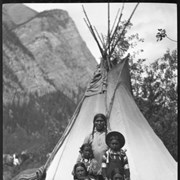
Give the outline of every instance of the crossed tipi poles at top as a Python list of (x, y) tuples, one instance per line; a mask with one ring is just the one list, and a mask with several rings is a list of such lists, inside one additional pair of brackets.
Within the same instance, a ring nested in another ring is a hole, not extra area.
[[(127, 22), (124, 25), (120, 34), (119, 34), (117, 39), (114, 38), (116, 35), (122, 15), (122, 12), (124, 8), (124, 3), (121, 10), (121, 13), (119, 14), (119, 9), (117, 14), (111, 30), (110, 29), (110, 19), (109, 2), (108, 4), (108, 28), (108, 32), (107, 39), (106, 41), (104, 37), (101, 38), (95, 27), (93, 28), (88, 17), (86, 12), (83, 6), (82, 5), (83, 9), (86, 19), (85, 17), (84, 19), (88, 27), (98, 46), (102, 56), (101, 64), (105, 63), (103, 62), (107, 63), (107, 70), (110, 70), (112, 65), (111, 64), (110, 57), (112, 54), (119, 40), (120, 40), (124, 30), (125, 30), (131, 19), (139, 3), (137, 3)], [(67, 127), (65, 131), (63, 136), (60, 139), (54, 149), (51, 156), (48, 159), (46, 163), (43, 168), (43, 174), (45, 174), (50, 164), (58, 150), (61, 146), (66, 138), (73, 125), (75, 121), (73, 120)], [(83, 102), (84, 98), (82, 98), (82, 99), (77, 107), (73, 116), (72, 119), (75, 119), (80, 108)], [(111, 111), (113, 98), (112, 100), (111, 98), (109, 112), (107, 116), (107, 118), (108, 118)], [(114, 94), (117, 88), (116, 86)], [(118, 18), (118, 22), (117, 19), (117, 17)], [(116, 23), (116, 27), (115, 25)]]
[[(97, 27), (92, 26), (91, 22), (90, 21), (83, 5), (82, 6), (85, 17), (84, 20), (87, 26), (96, 42), (100, 51), (102, 58), (102, 60), (106, 62), (107, 64), (107, 70), (110, 70), (112, 66), (112, 62), (111, 62), (110, 58), (116, 47), (118, 43), (122, 37), (124, 32), (126, 28), (129, 24), (132, 17), (139, 3), (137, 3), (132, 12), (129, 18), (125, 24), (123, 26), (120, 33), (116, 39), (115, 37), (117, 34), (119, 27), (120, 21), (121, 23), (122, 14), (124, 7), (124, 3), (122, 4), (121, 13), (119, 8), (112, 27), (110, 30), (110, 3), (108, 3), (108, 30), (107, 34), (106, 39), (102, 35), (100, 36), (96, 28)], [(101, 62), (102, 64), (102, 61)]]

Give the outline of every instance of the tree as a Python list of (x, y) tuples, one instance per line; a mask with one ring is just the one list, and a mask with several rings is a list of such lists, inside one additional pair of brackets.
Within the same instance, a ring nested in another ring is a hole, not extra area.
[(166, 31), (165, 29), (158, 29), (159, 32), (156, 34), (157, 41), (161, 41), (164, 37), (165, 39), (165, 37), (174, 42), (178, 42), (174, 40), (167, 36)]
[[(173, 157), (177, 160), (177, 50), (173, 51), (172, 53), (168, 50), (163, 57), (155, 61), (149, 65), (144, 65), (145, 59), (140, 59), (136, 62), (132, 62), (138, 52), (134, 52), (134, 55), (130, 57), (130, 65), (132, 85), (132, 89), (134, 96), (136, 102), (145, 117), (155, 132), (163, 142)], [(140, 42), (144, 42), (144, 39), (139, 38), (138, 34), (127, 37), (127, 32), (126, 30), (122, 30), (126, 22), (121, 22), (117, 28), (114, 39), (116, 39), (111, 41), (118, 42), (116, 47), (111, 55), (110, 61), (115, 65), (119, 63), (130, 47), (133, 48)], [(167, 36), (165, 30), (162, 33), (162, 38)], [(132, 27), (132, 23), (128, 23), (127, 30)], [(109, 49), (113, 49), (113, 45)]]
[(132, 88), (135, 100), (139, 107), (142, 112), (152, 127), (153, 129), (163, 142), (174, 158), (177, 160), (177, 50), (172, 51), (172, 53), (168, 50), (163, 57), (155, 61), (149, 65), (145, 65), (144, 62), (146, 60), (138, 59), (137, 63), (133, 63), (131, 59), (130, 64), (131, 68)]

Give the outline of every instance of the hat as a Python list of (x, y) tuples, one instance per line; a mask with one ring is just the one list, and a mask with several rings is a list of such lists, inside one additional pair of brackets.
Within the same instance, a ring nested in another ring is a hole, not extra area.
[(110, 141), (112, 137), (118, 138), (117, 139), (120, 143), (120, 148), (122, 148), (123, 147), (125, 143), (125, 139), (123, 135), (119, 132), (115, 131), (111, 131), (113, 132), (109, 132), (106, 136), (106, 144), (109, 146)]

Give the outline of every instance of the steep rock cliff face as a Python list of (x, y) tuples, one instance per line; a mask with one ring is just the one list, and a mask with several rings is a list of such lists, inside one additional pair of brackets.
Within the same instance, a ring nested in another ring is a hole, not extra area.
[[(91, 76), (95, 68), (96, 62), (87, 48), (85, 42), (81, 38), (72, 19), (68, 15), (68, 13), (62, 10), (54, 10), (50, 11), (41, 12), (28, 22), (18, 26), (12, 31), (8, 31), (7, 27), (4, 27), (5, 33), (3, 30), (3, 40), (4, 44), (3, 48), (4, 64), (7, 64), (9, 59), (8, 67), (13, 71), (20, 83), (27, 93), (33, 93), (37, 92), (39, 96), (59, 90), (70, 98), (73, 98), (79, 95), (79, 88), (83, 88), (86, 87), (87, 83)], [(77, 102), (76, 98), (75, 102)]]
[[(55, 89), (64, 92), (68, 97), (72, 98), (74, 92), (76, 96), (79, 94), (78, 87), (85, 87), (95, 67), (95, 62), (87, 48), (84, 42), (81, 38), (72, 20), (68, 16), (67, 12), (58, 10), (54, 10), (52, 11), (46, 11), (37, 15), (34, 19), (27, 23), (15, 29), (15, 32), (21, 41), (23, 45), (27, 47), (32, 53), (36, 57), (35, 60), (38, 64), (45, 77)], [(38, 93), (40, 96), (45, 93), (43, 89), (38, 88)]]
[(9, 3), (11, 4), (3, 4), (2, 12), (3, 16), (2, 17), (2, 21), (7, 24), (10, 29), (12, 29), (18, 25), (23, 23), (26, 22), (31, 19), (36, 15), (38, 14), (37, 12), (29, 8), (28, 7), (18, 3), (17, 4), (13, 4)]
[[(60, 137), (70, 118), (73, 113), (76, 106), (80, 99), (83, 95), (87, 85), (95, 69), (97, 63), (79, 34), (77, 29), (73, 21), (69, 16), (67, 12), (62, 10), (54, 10), (38, 13), (22, 5), (12, 4), (7, 6), (3, 6), (3, 129), (3, 151), (6, 153), (20, 152), (25, 149), (38, 154), (41, 162), (41, 157), (51, 150)], [(22, 14), (12, 18), (12, 14), (20, 9), (23, 9), (24, 17), (22, 19)]]

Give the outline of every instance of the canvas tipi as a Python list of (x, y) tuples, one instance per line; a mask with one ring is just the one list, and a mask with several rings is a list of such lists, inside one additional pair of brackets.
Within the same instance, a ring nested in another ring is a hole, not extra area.
[[(135, 102), (132, 95), (131, 90), (130, 78), (128, 66), (128, 57), (127, 57), (120, 61), (117, 65), (113, 67), (110, 57), (112, 51), (116, 44), (116, 42), (112, 42), (114, 45), (110, 47), (111, 39), (113, 34), (108, 34), (109, 38), (107, 38), (107, 44), (103, 44), (105, 48), (102, 48), (86, 14), (86, 22), (98, 45), (102, 55), (102, 60), (95, 73), (88, 87), (84, 96), (78, 106), (71, 120), (71, 122), (68, 126), (63, 135), (57, 144), (45, 165), (44, 170), (46, 175), (45, 180), (69, 180), (73, 179), (72, 170), (77, 158), (80, 146), (81, 146), (86, 135), (92, 131), (93, 122), (93, 118), (96, 113), (102, 113), (108, 115), (108, 126), (110, 130), (120, 131), (125, 136), (126, 142), (125, 147), (129, 162), (131, 176), (131, 180), (177, 180), (177, 164), (168, 151), (162, 142), (154, 132), (140, 111)], [(125, 24), (123, 30), (125, 29), (127, 24)], [(128, 21), (129, 22), (133, 12)]]

